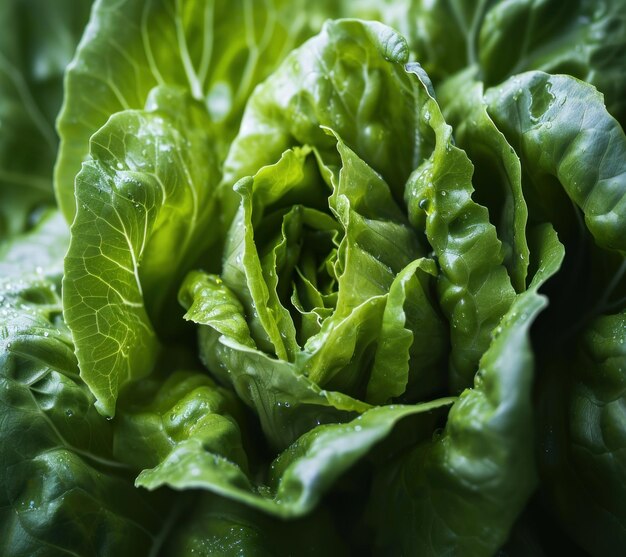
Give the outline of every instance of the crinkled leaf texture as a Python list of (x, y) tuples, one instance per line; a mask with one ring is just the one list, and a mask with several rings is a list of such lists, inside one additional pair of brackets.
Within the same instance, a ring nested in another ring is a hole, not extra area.
[(437, 285), (440, 305), (450, 324), (451, 351), (450, 356), (450, 383), (453, 391), (459, 391), (471, 385), (481, 357), (489, 345), (492, 332), (513, 301), (515, 293), (504, 262), (504, 252), (495, 227), (490, 223), (488, 210), (472, 199), (472, 179), (473, 167), (466, 153), (454, 145), (451, 128), (445, 121), (438, 104), (428, 91), (429, 83), (422, 78), (419, 67), (408, 66), (408, 71), (416, 73), (416, 79), (420, 79), (428, 96), (420, 112), (435, 134), (435, 147), (430, 157), (413, 172), (407, 183), (405, 195), (411, 221), (417, 227), (424, 223), (427, 239), (432, 247), (440, 268)]
[(471, 198), (489, 209), (490, 220), (496, 227), (498, 237), (502, 243), (504, 263), (510, 275), (512, 284), (517, 292), (525, 291), (529, 254), (526, 235), (528, 210), (522, 187), (522, 171), (519, 157), (488, 114), (483, 84), (471, 79), (464, 73), (455, 79), (450, 79), (437, 89), (437, 97), (447, 122), (452, 126), (456, 146), (464, 150), (474, 166), (471, 185), (476, 189)]
[[(222, 382), (232, 385), (239, 397), (257, 412), (265, 435), (276, 448), (283, 449), (320, 423), (346, 421), (372, 404), (398, 400), (410, 403), (441, 393), (443, 378), (437, 371), (447, 344), (446, 332), (430, 295), (435, 263), (424, 258), (421, 237), (411, 227), (394, 191), (407, 176), (412, 162), (399, 169), (390, 153), (399, 146), (393, 129), (401, 135), (401, 151), (412, 161), (418, 156), (416, 133), (417, 121), (404, 119), (401, 108), (416, 117), (420, 90), (403, 69), (407, 45), (395, 31), (376, 23), (343, 20), (327, 23), (320, 34), (292, 53), (278, 70), (252, 95), (240, 132), (226, 161), (227, 176), (234, 178), (253, 169), (254, 175), (238, 180), (231, 199), (235, 216), (226, 240), (221, 276), (190, 275), (181, 291), (181, 301), (189, 310), (187, 318), (209, 327), (201, 327), (201, 355), (211, 372)], [(381, 132), (376, 143), (358, 123)], [(304, 75), (315, 82), (308, 86), (300, 79)], [(366, 161), (381, 168), (382, 175)], [(288, 97), (277, 94), (287, 89)], [(393, 350), (393, 362), (386, 359)]]
[(244, 114), (240, 130), (229, 151), (224, 168), (226, 186), (231, 186), (242, 177), (255, 174), (261, 167), (274, 163), (284, 151), (295, 144), (315, 146), (323, 155), (329, 152), (332, 161), (335, 141), (321, 126), (329, 127), (370, 166), (383, 176), (397, 199), (401, 199), (404, 182), (419, 160), (420, 148), (416, 134), (416, 87), (404, 72), (403, 65), (408, 61), (409, 51), (405, 39), (390, 28), (379, 23), (354, 20), (327, 21), (320, 34), (289, 54), (278, 70), (251, 95)]
[(565, 253), (551, 226), (545, 225), (537, 232), (538, 269), (528, 290), (518, 295), (494, 332), (494, 337), (483, 356), (472, 388), (465, 391), (451, 409), (443, 432), (434, 435), (433, 440), (413, 448), (380, 469), (373, 489), (371, 507), (372, 517), (380, 527), (377, 538), (377, 551), (381, 554), (414, 554), (434, 556), (457, 553), (473, 557), (493, 555), (507, 538), (510, 529), (536, 485), (536, 476), (533, 446), (533, 408), (531, 396), (533, 381), (533, 356), (529, 338), (529, 328), (548, 300), (536, 291), (558, 269)]
[[(112, 425), (95, 411), (93, 396), (80, 379), (70, 334), (61, 317), (60, 288), (61, 255), (55, 262), (47, 246), (52, 243), (56, 249), (66, 244), (68, 235), (65, 222), (59, 214), (52, 214), (34, 231), (3, 246), (0, 264), (0, 419), (2, 425), (0, 435), (0, 552), (8, 557), (79, 555), (90, 556), (139, 554), (150, 550), (162, 521), (152, 506), (151, 498), (133, 488), (131, 472), (112, 456)], [(41, 263), (40, 267), (29, 269), (22, 258), (24, 254)]]
[[(181, 391), (174, 378), (163, 386), (170, 391), (163, 392), (152, 407), (124, 417), (127, 425), (120, 433), (120, 441), (136, 448), (142, 446), (141, 454), (135, 457), (138, 465), (144, 453), (151, 463), (158, 462), (153, 468), (143, 471), (137, 479), (136, 485), (152, 489), (165, 485), (178, 489), (203, 488), (279, 517), (288, 518), (300, 517), (312, 511), (337, 478), (351, 467), (389, 434), (398, 421), (412, 415), (430, 412), (450, 404), (453, 399), (446, 399), (410, 406), (386, 406), (370, 409), (349, 423), (320, 425), (304, 434), (273, 461), (267, 474), (267, 483), (255, 484), (246, 472), (246, 466), (236, 423), (210, 401), (225, 397), (205, 378), (204, 385), (177, 399), (172, 392)], [(202, 376), (185, 380), (202, 383)], [(142, 438), (158, 449), (152, 450)]]

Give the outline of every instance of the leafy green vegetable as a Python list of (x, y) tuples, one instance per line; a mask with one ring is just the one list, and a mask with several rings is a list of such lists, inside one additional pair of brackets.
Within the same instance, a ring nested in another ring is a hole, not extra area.
[(14, 556), (376, 555), (439, 556), (575, 555), (619, 556), (626, 542), (626, 418), (624, 414), (626, 315), (626, 0), (356, 0), (349, 2), (289, 0), (102, 0), (90, 1), (7, 0), (0, 5), (0, 519), (0, 554)]

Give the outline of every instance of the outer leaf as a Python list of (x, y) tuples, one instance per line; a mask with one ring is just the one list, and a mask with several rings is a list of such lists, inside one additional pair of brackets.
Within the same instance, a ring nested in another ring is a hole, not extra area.
[(510, 76), (529, 70), (540, 70), (551, 73), (565, 73), (592, 84), (605, 94), (608, 110), (624, 124), (626, 117), (626, 104), (623, 93), (626, 83), (623, 68), (626, 63), (626, 2), (622, 0), (577, 0), (565, 2), (561, 0), (510, 0), (495, 3), (486, 16), (480, 32), (479, 55), (483, 78), (488, 86), (495, 85)]
[(535, 485), (532, 406), (533, 358), (528, 337), (529, 326), (546, 303), (546, 298), (536, 293), (539, 286), (559, 268), (564, 253), (551, 227), (543, 230), (538, 272), (528, 291), (518, 295), (496, 331), (493, 341), (482, 358), (473, 388), (465, 391), (451, 409), (445, 429), (430, 442), (413, 449), (381, 470), (373, 490), (372, 514), (382, 526), (377, 541), (379, 552), (385, 554), (417, 554), (427, 556), (461, 554), (468, 557), (493, 555), (508, 536), (508, 532)]
[(114, 450), (119, 459), (139, 470), (156, 466), (169, 458), (176, 451), (185, 450), (189, 452), (217, 454), (247, 472), (247, 459), (243, 449), (240, 431), (236, 418), (240, 412), (236, 402), (231, 393), (219, 387), (205, 374), (177, 370), (163, 381), (153, 381), (130, 392), (124, 405), (124, 411), (116, 422)]
[(158, 343), (153, 324), (163, 322), (179, 280), (205, 249), (218, 238), (214, 198), (218, 172), (210, 136), (203, 127), (206, 117), (203, 110), (178, 91), (156, 88), (148, 103), (147, 110), (122, 112), (114, 116), (91, 140), (91, 157), (77, 178), (78, 211), (71, 230), (72, 239), (65, 263), (64, 292), (65, 317), (73, 335), (82, 377), (96, 395), (98, 411), (110, 416), (114, 415), (117, 393), (126, 383), (150, 373), (158, 353)]
[(253, 88), (273, 70), (289, 51), (318, 30), (323, 20), (334, 12), (333, 3), (324, 1), (304, 10), (305, 1), (271, 0), (261, 2), (245, 0), (202, 0), (191, 2), (176, 0), (98, 0), (95, 5), (91, 19), (68, 73), (65, 101), (58, 125), (62, 140), (55, 174), (55, 186), (59, 205), (69, 222), (75, 214), (74, 179), (84, 159), (89, 156), (89, 138), (105, 124), (109, 116), (123, 110), (144, 108), (150, 91), (157, 86), (175, 86), (185, 90), (195, 99), (205, 105), (215, 129), (215, 147), (220, 159), (238, 128), (243, 107)]
[[(401, 14), (386, 6), (373, 14), (375, 18), (397, 28), (408, 38), (415, 60), (419, 61), (437, 84), (449, 78), (455, 81), (459, 73), (464, 73), (482, 81), (487, 86), (494, 86), (511, 76), (531, 70), (568, 74), (592, 84), (605, 94), (608, 109), (623, 125), (626, 121), (626, 104), (623, 93), (625, 82), (623, 68), (626, 62), (626, 2), (622, 0), (512, 0), (501, 1), (481, 0), (413, 0), (394, 4)], [(369, 2), (363, 0), (350, 7), (357, 10)]]
[(568, 76), (553, 76), (539, 72), (530, 72), (508, 80), (502, 87), (489, 89), (486, 93), (489, 114), (517, 151), (547, 215), (558, 221), (562, 207), (555, 207), (553, 201), (554, 179), (558, 180), (567, 194), (583, 211), (587, 226), (600, 247), (626, 252), (626, 136), (617, 121), (606, 111), (600, 94), (591, 86)]
[[(160, 527), (160, 519), (153, 509), (151, 499), (134, 489), (127, 470), (111, 456), (112, 426), (94, 410), (92, 394), (80, 380), (70, 335), (61, 318), (58, 277), (54, 279), (54, 272), (61, 268), (60, 259), (54, 263), (43, 255), (41, 269), (32, 269), (30, 273), (24, 260), (16, 260), (14, 255), (28, 253), (31, 257), (45, 250), (52, 237), (56, 243), (63, 245), (66, 235), (64, 221), (52, 219), (27, 237), (15, 241), (3, 255), (0, 289), (0, 467), (0, 553), (8, 557), (84, 555), (89, 556), (138, 554), (148, 551), (155, 542), (154, 534)], [(62, 226), (55, 230), (54, 222)]]
[(168, 485), (177, 489), (190, 488), (205, 488), (283, 518), (303, 516), (312, 510), (337, 478), (357, 462), (378, 442), (387, 437), (397, 422), (407, 416), (431, 411), (452, 403), (452, 398), (411, 406), (388, 406), (371, 409), (349, 423), (321, 425), (306, 433), (274, 460), (271, 466), (268, 486), (254, 486), (238, 464), (210, 450), (201, 443), (181, 443), (160, 463), (153, 469), (142, 472), (137, 480), (137, 485), (153, 489), (162, 485)]
[(440, 109), (435, 100), (429, 95), (423, 107), (423, 115), (436, 135), (436, 145), (431, 157), (415, 170), (407, 184), (405, 196), (412, 222), (419, 226), (426, 214), (426, 235), (437, 257), (442, 272), (438, 285), (440, 304), (451, 325), (450, 333), (452, 346), (450, 361), (452, 387), (456, 392), (471, 385), (479, 360), (489, 345), (492, 332), (511, 304), (515, 293), (503, 262), (502, 248), (494, 226), (490, 224), (487, 209), (472, 200), (473, 187), (471, 183), (473, 168), (465, 153), (453, 145), (451, 127), (446, 124)]
[(51, 177), (58, 141), (54, 128), (54, 120), (61, 105), (63, 73), (72, 56), (88, 17), (91, 0), (62, 0), (52, 3), (45, 0), (4, 0), (0, 7), (0, 240), (23, 231), (38, 218), (37, 209), (54, 203)]

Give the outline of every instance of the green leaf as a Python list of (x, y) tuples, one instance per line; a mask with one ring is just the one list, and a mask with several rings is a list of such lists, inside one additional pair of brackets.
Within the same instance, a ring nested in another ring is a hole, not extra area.
[(255, 344), (250, 335), (250, 331), (245, 319), (243, 306), (232, 291), (225, 285), (219, 276), (206, 274), (198, 271), (192, 271), (187, 276), (180, 292), (180, 303), (188, 309), (185, 318), (191, 321), (208, 325), (221, 335), (232, 338), (238, 343), (255, 348)]
[(214, 383), (207, 375), (188, 371), (176, 371), (163, 380), (146, 381), (144, 385), (129, 392), (123, 405), (123, 410), (116, 421), (114, 451), (118, 459), (138, 470), (155, 467), (166, 461), (174, 459), (176, 454), (190, 453), (218, 455), (247, 473), (247, 458), (242, 445), (241, 433), (237, 421), (240, 411), (232, 394)]
[(470, 80), (468, 75), (464, 74), (446, 81), (444, 85), (438, 89), (438, 98), (444, 109), (445, 118), (453, 128), (456, 145), (465, 151), (475, 167), (472, 180), (475, 190), (473, 197), (477, 202), (489, 208), (490, 217), (496, 226), (498, 237), (502, 242), (504, 250), (504, 263), (508, 270), (513, 285), (517, 292), (525, 290), (529, 255), (525, 231), (528, 215), (528, 211), (522, 190), (522, 181), (520, 160), (513, 149), (488, 115), (486, 102), (483, 97), (483, 85)]
[[(389, 395), (385, 392), (373, 393), (366, 373), (378, 341), (390, 290), (398, 274), (423, 253), (417, 236), (411, 228), (405, 216), (393, 199), (388, 184), (338, 138), (337, 148), (342, 159), (338, 176), (327, 168), (321, 170), (329, 173), (333, 192), (329, 200), (330, 208), (343, 232), (343, 237), (339, 243), (337, 261), (337, 299), (334, 312), (322, 321), (320, 331), (308, 339), (300, 359), (305, 373), (317, 384), (363, 398), (368, 402), (367, 393), (386, 399)], [(417, 303), (418, 311), (423, 311), (435, 318), (433, 327), (437, 327), (439, 320), (433, 311), (429, 297), (424, 295)], [(443, 349), (435, 342), (432, 346), (436, 358)], [(427, 289), (427, 279), (422, 277), (421, 290)]]
[(55, 185), (58, 202), (66, 218), (71, 222), (77, 207), (74, 195), (74, 179), (83, 161), (89, 157), (89, 138), (103, 126), (111, 115), (124, 110), (143, 108), (152, 89), (157, 86), (168, 86), (183, 89), (204, 106), (215, 132), (215, 148), (220, 161), (237, 130), (244, 105), (255, 86), (267, 76), (289, 51), (318, 30), (323, 20), (334, 13), (334, 4), (326, 0), (304, 10), (305, 0), (270, 0), (263, 2), (208, 0), (189, 2), (178, 0), (116, 0), (113, 6), (109, 0), (97, 0), (83, 39), (68, 72), (63, 109), (58, 122), (61, 143), (55, 174)]
[[(303, 516), (312, 510), (338, 477), (366, 455), (371, 448), (389, 434), (398, 421), (412, 415), (429, 412), (452, 403), (454, 399), (450, 398), (412, 406), (387, 406), (371, 409), (349, 423), (321, 425), (307, 432), (271, 463), (267, 485), (254, 485), (236, 462), (214, 450), (206, 443), (194, 438), (192, 430), (189, 440), (176, 444), (171, 452), (154, 468), (142, 472), (137, 479), (137, 485), (152, 489), (166, 484), (176, 489), (193, 488), (203, 488), (244, 503), (279, 517), (290, 518)], [(184, 400), (179, 407), (182, 412), (192, 403)]]
[(539, 72), (530, 72), (511, 79), (498, 88), (489, 89), (485, 94), (489, 114), (517, 151), (537, 197), (544, 202), (542, 207), (548, 216), (563, 211), (562, 207), (555, 206), (552, 191), (560, 185), (571, 199), (583, 212), (588, 229), (601, 247), (626, 252), (626, 136), (620, 126), (604, 107), (602, 96), (591, 86), (568, 76), (553, 76)]
[(619, 555), (626, 541), (626, 490), (623, 479), (626, 466), (626, 437), (624, 432), (626, 391), (626, 313), (622, 312), (612, 315), (604, 315), (592, 321), (581, 334), (578, 340), (578, 349), (573, 356), (566, 353), (557, 369), (548, 369), (552, 376), (544, 385), (543, 406), (546, 407), (548, 396), (552, 402), (548, 410), (543, 412), (548, 416), (548, 428), (542, 439), (541, 464), (545, 490), (554, 511), (570, 536), (592, 555)]
[(486, 16), (480, 31), (479, 53), (482, 76), (487, 86), (495, 85), (510, 76), (530, 70), (539, 70), (555, 74), (568, 74), (596, 86), (605, 96), (608, 110), (624, 124), (626, 116), (626, 104), (623, 93), (626, 83), (623, 68), (626, 63), (626, 2), (622, 0), (577, 0), (570, 2), (559, 0), (512, 0), (505, 2), (495, 3)]
[(61, 258), (54, 263), (41, 257), (42, 269), (16, 278), (26, 265), (38, 263), (36, 259), (25, 262), (13, 258), (18, 253), (34, 255), (42, 252), (51, 240), (64, 246), (67, 235), (64, 221), (60, 217), (44, 223), (39, 230), (13, 242), (11, 248), (2, 255), (0, 289), (0, 450), (3, 459), (0, 474), (0, 552), (8, 557), (79, 555), (85, 556), (142, 554), (154, 547), (161, 520), (153, 506), (157, 501), (134, 489), (129, 471), (112, 456), (112, 425), (95, 412), (93, 396), (80, 379), (70, 333), (61, 318), (60, 283), (54, 276), (61, 267)]
[(433, 260), (421, 258), (407, 265), (395, 278), (389, 290), (389, 295), (385, 307), (374, 360), (367, 387), (366, 399), (373, 404), (384, 404), (395, 398), (423, 400), (434, 392), (440, 392), (445, 383), (445, 375), (440, 372), (442, 365), (441, 361), (446, 352), (448, 339), (443, 323), (428, 299), (427, 281), (419, 280), (427, 275), (436, 276), (437, 270)]
[(45, 0), (4, 0), (0, 7), (0, 241), (24, 231), (38, 219), (38, 210), (54, 203), (51, 177), (58, 141), (53, 122), (61, 105), (63, 86), (62, 80), (65, 68), (72, 56), (88, 17), (91, 0), (62, 0), (52, 3)]
[[(242, 401), (257, 412), (264, 433), (270, 444), (283, 449), (305, 432), (321, 423), (345, 421), (355, 414), (366, 410), (371, 406), (339, 392), (324, 390), (302, 373), (301, 367), (294, 363), (276, 359), (248, 345), (240, 344), (234, 339), (220, 334), (221, 325), (215, 322), (211, 315), (195, 314), (194, 321), (204, 326), (199, 329), (200, 356), (207, 367), (219, 380), (232, 386)], [(180, 300), (193, 300), (196, 305), (212, 304), (219, 300), (212, 298), (192, 298), (191, 292), (200, 297), (204, 291), (196, 286), (198, 282), (203, 283), (206, 279), (199, 273), (193, 273), (186, 280), (181, 290)], [(211, 307), (211, 314), (226, 314), (231, 307)], [(244, 320), (244, 315), (231, 317), (231, 322)]]
[(239, 134), (231, 146), (224, 168), (224, 182), (229, 187), (242, 177), (255, 174), (259, 168), (275, 162), (285, 150), (296, 145), (309, 145), (316, 148), (324, 160), (336, 161), (335, 138), (319, 126), (329, 127), (366, 163), (382, 175), (397, 199), (401, 199), (401, 191), (408, 176), (420, 159), (420, 148), (416, 138), (416, 88), (403, 70), (403, 64), (408, 61), (409, 51), (405, 40), (390, 28), (379, 23), (354, 20), (327, 21), (321, 33), (288, 55), (278, 70), (252, 94), (248, 103)]
[(158, 342), (154, 327), (161, 325), (161, 332), (166, 336), (168, 323), (163, 317), (172, 311), (179, 281), (205, 250), (219, 239), (214, 192), (219, 177), (211, 137), (204, 126), (206, 115), (202, 107), (178, 90), (156, 88), (150, 96), (146, 110), (119, 112), (91, 139), (91, 158), (77, 177), (78, 212), (71, 229), (72, 238), (65, 262), (64, 291), (64, 313), (73, 335), (82, 377), (96, 395), (98, 411), (113, 416), (118, 392), (126, 384), (150, 373), (158, 355)]
[(471, 385), (481, 357), (489, 345), (492, 332), (513, 301), (515, 293), (503, 262), (504, 254), (494, 226), (490, 223), (488, 210), (472, 200), (472, 179), (473, 167), (465, 152), (454, 146), (451, 127), (447, 125), (436, 101), (429, 95), (422, 109), (422, 115), (435, 133), (436, 141), (432, 155), (416, 169), (407, 183), (405, 196), (410, 218), (418, 228), (425, 219), (425, 231), (441, 270), (438, 286), (440, 305), (450, 324), (451, 353), (450, 357), (451, 385), (455, 392)]
[[(531, 70), (538, 70), (556, 74), (568, 74), (594, 85), (605, 95), (607, 108), (622, 124), (626, 123), (626, 104), (623, 93), (625, 82), (623, 68), (626, 61), (626, 2), (622, 0), (513, 0), (500, 1), (479, 0), (413, 0), (409, 2), (395, 2), (373, 13), (374, 17), (400, 30), (408, 40), (414, 59), (420, 62), (437, 86), (464, 73), (491, 87), (516, 74)], [(362, 1), (350, 8), (358, 11), (366, 1)], [(457, 92), (463, 93), (463, 88), (455, 88)]]
[(517, 296), (495, 332), (493, 340), (482, 358), (473, 388), (465, 391), (451, 409), (444, 430), (434, 434), (432, 441), (419, 445), (380, 469), (372, 492), (371, 515), (380, 528), (377, 537), (377, 551), (383, 554), (414, 554), (434, 556), (457, 552), (469, 557), (493, 555), (507, 538), (509, 530), (535, 487), (536, 475), (534, 459), (532, 390), (533, 384), (533, 356), (528, 336), (531, 324), (546, 304), (546, 298), (536, 293), (540, 285), (559, 269), (564, 253), (552, 228), (548, 225), (539, 230), (539, 273), (527, 291)]

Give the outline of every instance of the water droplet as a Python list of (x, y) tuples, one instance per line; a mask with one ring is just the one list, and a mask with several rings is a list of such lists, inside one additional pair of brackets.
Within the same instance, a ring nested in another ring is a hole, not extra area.
[(362, 426), (358, 425), (354, 427), (354, 429), (356, 432), (360, 432), (362, 430)]
[(418, 205), (420, 209), (424, 210), (425, 211), (428, 209), (429, 203), (428, 199), (424, 198), (425, 199), (420, 200)]
[(121, 162), (118, 162), (116, 165), (117, 169), (119, 169), (119, 170), (123, 169), (123, 166)]
[(49, 332), (47, 331), (45, 331), (43, 336), (46, 337), (48, 337), (49, 336)]
[(71, 409), (67, 409), (65, 412), (66, 416), (70, 418), (73, 416), (73, 411)]
[(445, 197), (447, 194), (448, 193), (444, 190), (441, 191), (441, 196)]

